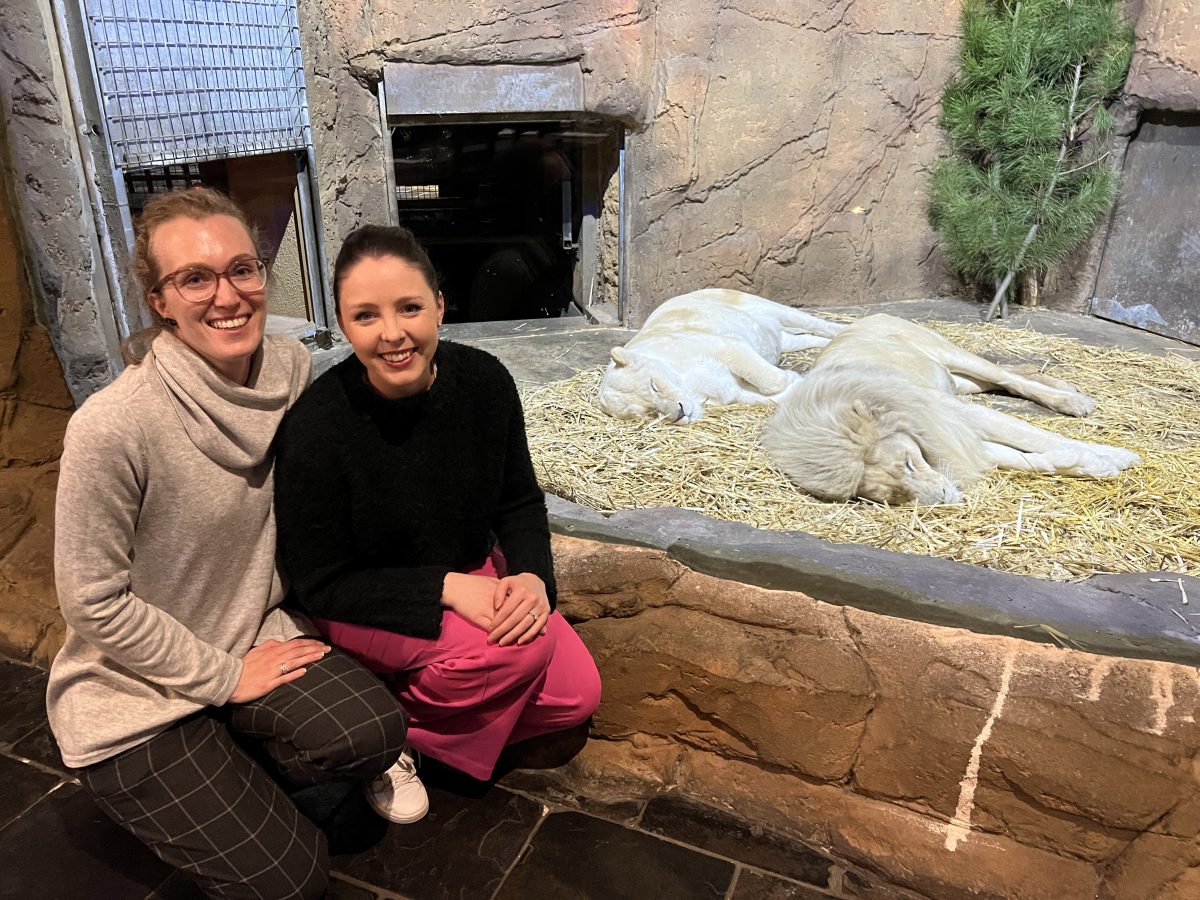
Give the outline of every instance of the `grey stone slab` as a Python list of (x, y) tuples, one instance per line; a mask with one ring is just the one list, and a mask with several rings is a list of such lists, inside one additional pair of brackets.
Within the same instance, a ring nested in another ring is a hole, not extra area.
[(546, 332), (531, 330), (528, 334), (493, 336), (462, 337), (457, 325), (446, 328), (446, 338), (475, 346), (492, 354), (502, 361), (521, 387), (537, 386), (572, 377), (579, 372), (606, 365), (610, 359), (609, 352), (612, 347), (622, 345), (630, 333), (620, 329), (589, 327), (565, 331)]
[(735, 871), (733, 864), (681, 845), (576, 812), (561, 812), (548, 815), (517, 863), (494, 896), (495, 900), (524, 900), (531, 897), (568, 898), (572, 900), (614, 900), (620, 898), (678, 898), (719, 900), (725, 897)]
[(730, 900), (828, 900), (832, 895), (798, 884), (748, 870), (741, 870)]
[(1172, 572), (1156, 571), (1144, 573), (1116, 573), (1093, 576), (1084, 582), (1088, 587), (1115, 593), (1134, 599), (1168, 615), (1184, 619), (1194, 633), (1200, 634), (1200, 579)]
[(824, 888), (829, 886), (832, 863), (827, 857), (786, 836), (743, 821), (719, 809), (699, 804), (670, 793), (650, 799), (640, 823), (642, 829), (738, 862), (746, 864), (802, 882)]
[(537, 65), (460, 65), (401, 62), (383, 64), (383, 76), (386, 110), (389, 117), (442, 116), (527, 113), (541, 115), (564, 112), (581, 112), (585, 110), (582, 68), (577, 61)]
[(112, 822), (81, 787), (68, 784), (55, 790), (0, 833), (0, 897), (28, 900), (63, 900), (67, 898), (103, 898), (107, 900), (143, 900), (172, 875), (172, 868), (155, 857), (138, 839)]
[(641, 815), (646, 804), (645, 800), (607, 796), (595, 796), (590, 787), (588, 796), (583, 794), (554, 777), (554, 773), (518, 769), (504, 775), (498, 785), (504, 789), (532, 798), (554, 809), (572, 809), (628, 826), (633, 825)]
[(1200, 119), (1177, 123), (1153, 119), (1142, 124), (1125, 157), (1121, 189), (1097, 282), (1092, 313), (1194, 343), (1200, 343), (1200, 220), (1196, 213), (1196, 185), (1200, 184)]
[(543, 814), (540, 803), (496, 788), (474, 798), (459, 796), (426, 782), (430, 797), (429, 815), (415, 824), (389, 826), (385, 839), (364, 852), (334, 857), (332, 868), (356, 881), (373, 885), (415, 900), (448, 900), (452, 898), (491, 897)]
[(658, 548), (695, 571), (770, 589), (802, 592), (818, 600), (900, 618), (1048, 643), (1056, 640), (1050, 629), (1066, 635), (1078, 648), (1096, 653), (1200, 665), (1200, 636), (1186, 620), (1141, 598), (1083, 584), (1049, 582), (942, 559), (918, 556), (851, 544), (835, 544), (801, 532), (767, 532), (739, 523), (718, 521), (688, 510), (666, 509), (627, 510), (605, 515), (555, 497), (549, 504), (554, 531), (575, 537)]
[(0, 754), (0, 831), (59, 784), (60, 778), (36, 769), (23, 762)]

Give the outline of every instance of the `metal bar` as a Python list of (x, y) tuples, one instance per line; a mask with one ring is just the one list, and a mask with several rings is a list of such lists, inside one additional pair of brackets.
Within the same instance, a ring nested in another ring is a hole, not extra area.
[[(306, 169), (309, 192), (308, 199), (311, 207), (310, 220), (317, 252), (320, 276), (317, 283), (320, 288), (320, 298), (324, 311), (324, 322), (329, 323), (336, 321), (336, 315), (326, 243), (320, 214), (321, 206), (315, 152), (310, 142), (306, 149)], [(314, 306), (318, 298), (314, 297)]]
[(629, 325), (628, 316), (628, 283), (626, 243), (628, 238), (626, 191), (625, 162), (626, 150), (624, 133), (622, 129), (618, 153), (618, 263), (617, 267), (618, 289), (618, 320), (623, 325)]
[(399, 226), (398, 195), (395, 174), (395, 163), (393, 149), (393, 131), (388, 122), (386, 103), (386, 93), (382, 78), (377, 85), (377, 93), (383, 142), (384, 172), (388, 200), (387, 207), (389, 225)]

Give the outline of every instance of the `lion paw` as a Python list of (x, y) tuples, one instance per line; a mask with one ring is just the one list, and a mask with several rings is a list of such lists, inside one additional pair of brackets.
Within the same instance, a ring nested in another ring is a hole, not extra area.
[(1088, 395), (1078, 391), (1057, 395), (1052, 403), (1046, 404), (1052, 409), (1063, 414), (1078, 417), (1083, 417), (1092, 413), (1095, 408), (1095, 401)]

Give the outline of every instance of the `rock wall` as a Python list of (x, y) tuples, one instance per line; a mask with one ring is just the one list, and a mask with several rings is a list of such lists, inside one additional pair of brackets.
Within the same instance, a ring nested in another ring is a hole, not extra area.
[(1103, 898), (1179, 900), (1200, 896), (1200, 794), (1197, 763), (1200, 734), (1194, 715), (1200, 692), (1196, 669), (1175, 664), (1108, 657), (908, 621), (814, 601), (802, 593), (765, 590), (698, 574), (652, 549), (555, 537), (561, 605), (597, 659), (604, 681), (604, 698), (595, 719), (594, 738), (569, 772), (577, 787), (647, 793), (668, 787), (788, 833), (929, 898)]
[[(120, 352), (101, 244), (107, 237), (98, 236), (87, 184), (96, 181), (86, 173), (81, 153), (87, 153), (91, 162), (100, 144), (100, 127), (77, 123), (68, 99), (72, 96), (60, 47), (71, 48), (70, 38), (58, 34), (48, 3), (34, 2), (7, 5), (0, 21), (0, 115), (4, 119), (5, 175), (14, 212), (26, 236), (28, 270), (37, 319), (47, 327), (54, 349), (62, 363), (70, 391), (78, 403), (111, 381), (119, 371)], [(66, 64), (80, 80), (91, 75), (68, 60)]]
[(7, 193), (0, 188), (0, 655), (47, 665), (61, 643), (62, 629), (53, 582), (53, 504), (63, 432), (74, 405), (46, 329), (35, 323), (28, 281)]
[(1131, 13), (1136, 15), (1136, 45), (1125, 92), (1144, 108), (1158, 108), (1184, 112), (1200, 112), (1200, 2), (1196, 0), (1137, 0), (1130, 3)]
[(955, 288), (941, 270), (924, 210), (923, 171), (937, 153), (936, 99), (954, 63), (957, 0), (927, 0), (914, 4), (795, 3), (790, 0), (606, 0), (592, 4), (507, 3), (487, 10), (456, 0), (418, 7), (392, 0), (372, 4), (369, 17), (358, 7), (304, 0), (301, 9), (322, 199), (332, 257), (345, 233), (361, 221), (386, 217), (382, 148), (375, 89), (383, 61), (468, 64), (582, 62), (587, 110), (615, 117), (627, 126), (628, 285), (630, 313), (636, 322), (671, 295), (711, 284), (755, 290), (791, 304), (855, 303), (951, 292)]
[[(422, 6), (384, 0), (365, 8), (303, 0), (301, 10), (326, 225), (333, 255), (345, 233), (362, 221), (387, 217), (376, 87), (385, 60), (475, 65), (580, 61), (585, 72), (587, 108), (623, 120), (627, 131), (628, 319), (636, 325), (666, 297), (711, 284), (751, 290), (793, 305), (854, 304), (959, 293), (961, 288), (942, 265), (926, 215), (925, 172), (942, 147), (936, 105), (942, 86), (956, 67), (959, 0), (923, 0), (910, 4), (757, 0), (606, 0), (590, 5), (510, 1), (485, 8), (455, 0)], [(1200, 16), (1196, 1), (1136, 0), (1128, 6), (1139, 40), (1129, 82), (1131, 132), (1143, 106), (1196, 109)], [(1104, 229), (1046, 282), (1043, 304), (1082, 311), (1090, 297), (1103, 245)], [(1119, 161), (1125, 141), (1113, 146)]]

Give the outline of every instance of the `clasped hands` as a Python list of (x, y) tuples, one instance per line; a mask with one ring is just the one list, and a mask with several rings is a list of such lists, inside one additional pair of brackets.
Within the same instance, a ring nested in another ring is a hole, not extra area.
[(501, 578), (449, 572), (444, 581), (443, 604), (472, 623), (488, 631), (488, 641), (504, 646), (512, 644), (526, 644), (544, 632), (551, 611), (544, 582), (533, 573), (522, 573)]

